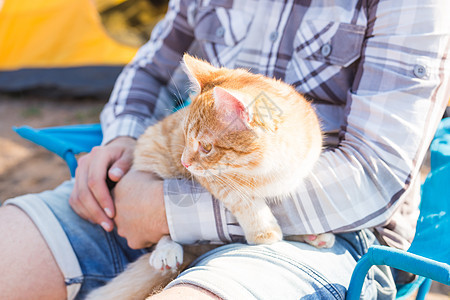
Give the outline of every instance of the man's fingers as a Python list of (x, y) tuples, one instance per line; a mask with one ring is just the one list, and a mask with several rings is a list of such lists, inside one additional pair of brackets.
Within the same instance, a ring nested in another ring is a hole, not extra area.
[(119, 159), (115, 162), (113, 164), (110, 168), (108, 172), (108, 176), (113, 182), (117, 182), (122, 178), (124, 174), (128, 172), (131, 167), (132, 162), (133, 158), (133, 152), (129, 150), (128, 151), (124, 151)]
[[(77, 203), (77, 207), (82, 213), (85, 218), (96, 224), (100, 225), (107, 231), (111, 231), (113, 228), (113, 222), (106, 214), (93, 193), (89, 185), (92, 184), (89, 177), (89, 171), (84, 168), (86, 167), (82, 166), (82, 167), (76, 179), (76, 196), (78, 197), (72, 200)], [(88, 165), (90, 170), (92, 167), (92, 163)], [(109, 190), (108, 193), (109, 196)]]
[(89, 177), (87, 184), (89, 188), (90, 195), (86, 195), (86, 197), (91, 196), (92, 199), (96, 199), (97, 206), (99, 207), (108, 218), (113, 218), (115, 213), (114, 204), (112, 199), (110, 193), (109, 189), (106, 183), (106, 174), (105, 177)]
[(105, 146), (94, 147), (90, 153), (80, 158), (78, 167), (76, 171), (74, 192), (71, 198), (71, 205), (80, 216), (93, 222), (101, 225), (108, 231), (112, 230), (114, 224), (112, 220), (115, 215), (115, 209), (113, 199), (110, 192), (110, 188), (129, 170), (132, 163), (132, 156), (135, 143), (134, 139), (127, 137), (120, 137)]
[(122, 178), (125, 173), (122, 168), (118, 167), (115, 163), (109, 170), (108, 172), (108, 176), (113, 182), (117, 182)]
[(69, 203), (73, 210), (81, 217), (85, 219), (89, 219), (88, 215), (89, 215), (82, 203), (82, 202), (79, 197), (79, 192), (80, 188), (79, 183), (81, 182), (80, 178), (84, 172), (83, 171), (83, 167), (84, 169), (86, 165), (84, 163), (86, 159), (85, 155), (79, 159), (78, 163), (78, 167), (76, 170), (75, 176), (76, 180), (75, 180), (73, 189), (71, 195), (69, 199)]
[(76, 184), (75, 182), (71, 195), (69, 199), (69, 203), (73, 210), (81, 217), (85, 219), (87, 219), (87, 213), (84, 208), (80, 202), (77, 193), (77, 189)]
[[(83, 157), (79, 161), (79, 165), (76, 171), (74, 188), (69, 202), (75, 212), (83, 218), (100, 225), (107, 231), (111, 231), (113, 228), (113, 222), (103, 209), (103, 207), (98, 200), (94, 193), (104, 188), (103, 197), (105, 193), (110, 200), (110, 206), (113, 206), (111, 197), (105, 183), (107, 163), (104, 163), (103, 172), (103, 178), (101, 175), (102, 172), (94, 173), (91, 172), (92, 168), (100, 168), (103, 160), (98, 158), (103, 156), (98, 154), (98, 149), (92, 151), (98, 155), (89, 154)], [(99, 165), (100, 161), (100, 167), (96, 167)], [(101, 186), (103, 183), (104, 187)]]
[(104, 230), (109, 232), (110, 231), (114, 228), (114, 224), (112, 220), (108, 217), (93, 196), (89, 194), (90, 195), (84, 194), (86, 195), (79, 195), (81, 196), (83, 200), (82, 204), (87, 212), (89, 221), (90, 220), (94, 223), (102, 226)]
[(78, 195), (78, 190), (76, 186), (76, 181), (69, 200), (69, 203), (72, 208), (78, 215), (84, 219), (85, 219), (92, 223), (96, 223), (90, 218), (90, 214), (89, 212), (86, 208)]
[(109, 218), (113, 218), (115, 214), (114, 205), (110, 192), (106, 182), (107, 170), (113, 158), (106, 154), (100, 155), (96, 155), (99, 149), (93, 149), (91, 153), (93, 154), (96, 159), (92, 160), (89, 169), (86, 180), (88, 189), (92, 195), (97, 201), (99, 205), (103, 211)]

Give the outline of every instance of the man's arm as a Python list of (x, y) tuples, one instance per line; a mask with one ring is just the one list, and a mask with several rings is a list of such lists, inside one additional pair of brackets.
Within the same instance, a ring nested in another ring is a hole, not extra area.
[(428, 1), (408, 5), (379, 1), (376, 7), (370, 7), (368, 25), (361, 59), (352, 87), (347, 96), (345, 125), (341, 128), (339, 146), (324, 152), (314, 170), (299, 188), (292, 201), (284, 201), (275, 211), (283, 215), (285, 233), (308, 233), (332, 231), (349, 231), (372, 227), (385, 223), (402, 202), (409, 189), (419, 180), (419, 169), (450, 95), (450, 62), (447, 57), (450, 47), (450, 24), (442, 9), (447, 4)]
[[(295, 197), (287, 199), (272, 206), (274, 212), (282, 227), (284, 234), (300, 234), (333, 231), (348, 231), (372, 227), (386, 222), (402, 201), (405, 194), (418, 177), (419, 168), (449, 97), (450, 68), (447, 56), (449, 51), (449, 22), (442, 4), (413, 5), (406, 7), (398, 3), (380, 1), (377, 6), (370, 8), (368, 29), (361, 59), (352, 89), (348, 94), (345, 125), (341, 130), (339, 147), (324, 152), (312, 173), (297, 190)], [(199, 240), (216, 240), (229, 241), (235, 236), (242, 235), (242, 231), (218, 201), (202, 189), (189, 181), (165, 180), (165, 200), (169, 227), (173, 240), (189, 243)]]

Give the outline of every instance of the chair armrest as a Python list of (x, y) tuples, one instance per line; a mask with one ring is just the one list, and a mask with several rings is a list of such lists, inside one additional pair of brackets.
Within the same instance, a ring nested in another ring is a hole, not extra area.
[(346, 299), (359, 299), (366, 274), (373, 265), (385, 265), (408, 272), (429, 278), (436, 281), (449, 285), (450, 283), (450, 265), (408, 252), (401, 250), (385, 246), (371, 246), (368, 251), (358, 262), (353, 272), (347, 294)]

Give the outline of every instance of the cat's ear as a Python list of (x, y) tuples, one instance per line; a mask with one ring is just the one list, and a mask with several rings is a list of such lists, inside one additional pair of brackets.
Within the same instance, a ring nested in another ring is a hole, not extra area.
[(202, 88), (206, 82), (210, 81), (211, 73), (217, 70), (217, 69), (207, 62), (193, 57), (186, 53), (183, 57), (184, 67), (185, 71), (189, 78), (193, 86), (194, 92), (200, 92)]
[(213, 90), (214, 103), (216, 111), (221, 121), (228, 125), (229, 124), (230, 128), (237, 130), (244, 130), (250, 128), (250, 123), (251, 117), (250, 113), (246, 108), (243, 99), (239, 99), (243, 97), (242, 96), (232, 92), (216, 86)]

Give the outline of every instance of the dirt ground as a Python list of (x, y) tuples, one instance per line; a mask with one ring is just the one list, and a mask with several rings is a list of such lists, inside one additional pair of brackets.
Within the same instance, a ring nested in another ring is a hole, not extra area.
[(98, 117), (105, 100), (85, 99), (47, 99), (39, 97), (26, 97), (22, 96), (12, 97), (0, 95), (0, 201), (25, 193), (36, 192), (52, 188), (65, 180), (70, 178), (70, 174), (63, 160), (46, 150), (23, 139), (12, 130), (12, 126), (28, 125), (37, 128), (70, 124), (89, 123), (99, 123)]
[[(28, 193), (38, 192), (56, 187), (60, 183), (70, 178), (69, 172), (63, 160), (52, 153), (21, 138), (12, 131), (11, 126), (29, 125), (36, 128), (71, 124), (90, 123), (99, 123), (98, 116), (106, 100), (90, 99), (51, 99), (29, 96), (6, 96), (0, 94), (0, 202), (9, 198)], [(450, 287), (433, 282), (432, 290), (426, 299), (435, 300), (450, 299)]]

